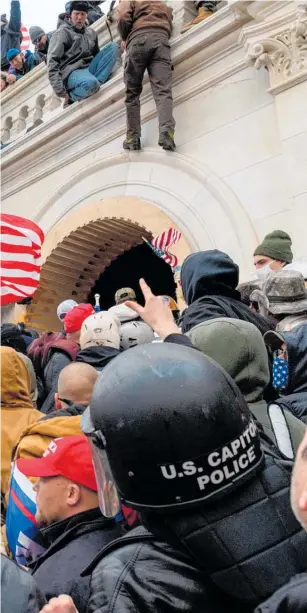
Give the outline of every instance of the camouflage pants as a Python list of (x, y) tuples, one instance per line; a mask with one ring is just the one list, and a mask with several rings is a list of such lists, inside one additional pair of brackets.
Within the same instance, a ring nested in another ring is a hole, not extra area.
[(144, 74), (147, 68), (153, 95), (157, 109), (159, 122), (159, 131), (160, 135), (166, 132), (173, 132), (175, 127), (175, 121), (173, 117), (172, 78), (172, 71), (170, 51), (170, 44), (166, 34), (157, 32), (144, 33), (139, 34), (132, 39), (128, 46), (125, 65), (125, 74), (126, 96), (125, 100), (127, 117), (127, 138), (140, 137), (141, 133), (140, 104), (140, 98)]

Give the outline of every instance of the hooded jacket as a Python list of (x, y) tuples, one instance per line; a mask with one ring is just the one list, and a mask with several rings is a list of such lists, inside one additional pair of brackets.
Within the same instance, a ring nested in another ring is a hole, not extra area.
[(288, 384), (285, 395), (278, 399), (278, 403), (283, 407), (288, 409), (297, 417), (306, 421), (307, 417), (307, 324), (303, 324), (290, 332), (283, 332), (282, 335), (287, 345), (288, 360), (289, 368), (289, 375)]
[[(187, 333), (194, 347), (213, 359), (225, 369), (237, 384), (255, 418), (261, 425), (264, 432), (286, 457), (292, 460), (305, 434), (305, 427), (291, 412), (286, 409), (282, 411), (275, 405), (268, 405), (263, 398), (263, 394), (270, 380), (269, 360), (266, 347), (260, 332), (254, 325), (242, 320), (227, 318), (217, 318), (199, 324)], [(287, 427), (285, 431), (285, 422)]]
[(16, 351), (8, 347), (0, 347), (1, 371), (1, 492), (6, 496), (9, 486), (13, 450), (21, 436), (22, 432), (40, 419), (41, 413), (34, 409), (30, 396), (30, 378), (24, 362), (18, 355)]
[(102, 346), (92, 346), (84, 349), (79, 352), (76, 359), (77, 362), (83, 362), (88, 364), (95, 368), (98, 372), (99, 371), (103, 370), (108, 363), (120, 354), (120, 350), (112, 347)]
[(39, 589), (35, 581), (28, 572), (18, 566), (12, 561), (4, 555), (1, 555), (1, 609), (3, 613), (39, 613), (46, 603), (46, 601), (42, 593)]
[(182, 314), (181, 328), (184, 334), (196, 325), (206, 320), (218, 317), (229, 317), (244, 320), (254, 324), (260, 331), (262, 335), (272, 327), (259, 315), (251, 311), (241, 300), (240, 294), (236, 289), (239, 282), (239, 268), (228, 255), (218, 250), (211, 250), (192, 254), (185, 259), (181, 271), (181, 282), (183, 295), (188, 307)]
[(81, 571), (98, 553), (101, 549), (111, 541), (121, 536), (122, 530), (115, 520), (104, 518), (98, 508), (79, 513), (67, 519), (55, 523), (41, 530), (44, 540), (50, 545), (33, 566), (32, 574), (42, 592), (44, 593), (47, 600), (65, 593), (71, 596), (79, 613), (86, 613), (90, 592), (90, 577), (80, 577)]
[(142, 514), (143, 522), (150, 534), (138, 529), (134, 530), (126, 537), (108, 546), (85, 572), (92, 573), (91, 592), (88, 613), (108, 613), (112, 610), (124, 613), (176, 613), (252, 613), (255, 607), (298, 572), (307, 567), (307, 535), (296, 520), (291, 510), (289, 494), (292, 464), (279, 459), (267, 445), (264, 465), (256, 477), (217, 501), (195, 507), (182, 512), (167, 514)]
[(64, 15), (60, 15), (59, 20), (63, 22), (54, 33), (50, 41), (49, 46), (47, 60), (48, 75), (50, 83), (57, 96), (64, 96), (66, 93), (66, 85), (68, 77), (74, 70), (87, 68), (92, 60), (100, 51), (98, 43), (98, 34), (91, 27), (85, 27), (81, 29), (75, 28), (70, 20), (66, 20)]
[(9, 49), (15, 48), (20, 49), (20, 45), (22, 40), (22, 35), (20, 31), (21, 25), (21, 17), (20, 0), (11, 0), (11, 4), (10, 19), (8, 23), (4, 23), (1, 27), (1, 69), (6, 71), (9, 66), (9, 63), (6, 59), (6, 54)]

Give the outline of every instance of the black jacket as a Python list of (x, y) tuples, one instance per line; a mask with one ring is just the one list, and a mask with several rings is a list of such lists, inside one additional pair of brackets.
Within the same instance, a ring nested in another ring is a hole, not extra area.
[(141, 537), (134, 529), (127, 539), (109, 546), (92, 565), (91, 596), (88, 613), (109, 613), (114, 610), (123, 613), (173, 613), (177, 612), (194, 613), (249, 613), (294, 575), (307, 567), (307, 535), (296, 520), (291, 510), (289, 493), (292, 463), (280, 460), (269, 445), (265, 450), (265, 463), (259, 475), (219, 501), (182, 512), (168, 515), (148, 513), (142, 515), (143, 522), (154, 537)]
[(87, 407), (87, 405), (79, 405), (73, 404), (73, 405), (65, 407), (65, 408), (53, 411), (42, 417), (39, 421), (43, 421), (49, 419), (59, 417), (65, 417), (82, 415), (85, 410)]
[(72, 362), (72, 360), (68, 353), (53, 348), (48, 362), (44, 370), (44, 390), (46, 397), (40, 409), (43, 413), (47, 414), (55, 410), (54, 395), (58, 390), (58, 381), (61, 371)]
[(289, 409), (295, 416), (306, 421), (307, 419), (307, 324), (303, 324), (290, 332), (283, 332), (282, 335), (287, 345), (289, 372), (289, 377), (286, 395), (278, 399), (278, 404), (285, 408)]
[(241, 300), (240, 292), (236, 291), (239, 281), (239, 269), (229, 256), (218, 250), (193, 253), (185, 259), (181, 272), (181, 282), (184, 299), (189, 307), (182, 313), (181, 325), (182, 331), (185, 333), (198, 324), (206, 320), (219, 317), (229, 317), (244, 320), (254, 324), (263, 334), (273, 327), (263, 317), (251, 311)]
[(77, 362), (84, 362), (94, 367), (97, 371), (101, 371), (109, 362), (120, 354), (120, 350), (114, 348), (102, 346), (92, 346), (84, 349), (79, 352), (76, 359)]
[(39, 613), (46, 603), (46, 601), (35, 581), (28, 572), (22, 569), (16, 564), (5, 556), (1, 554), (1, 609), (2, 613)]
[(68, 520), (61, 521), (41, 530), (44, 539), (49, 543), (49, 547), (32, 567), (32, 573), (36, 581), (48, 600), (53, 597), (63, 594), (67, 594), (71, 596), (79, 613), (86, 613), (89, 596), (89, 577), (80, 578), (80, 574), (86, 564), (90, 562), (106, 544), (121, 535), (121, 529), (114, 520), (108, 520), (102, 516), (99, 509), (94, 509), (76, 515)]
[(291, 581), (281, 588), (268, 600), (256, 609), (255, 613), (306, 613), (307, 609), (307, 574), (303, 573), (294, 577)]
[(142, 526), (133, 530), (122, 538), (110, 544), (93, 562), (84, 572), (85, 576), (91, 574), (91, 595), (88, 607), (88, 613), (202, 613), (249, 613), (248, 609), (238, 609), (232, 599), (220, 594), (213, 584), (205, 580), (202, 573), (195, 568), (187, 554), (156, 538)]

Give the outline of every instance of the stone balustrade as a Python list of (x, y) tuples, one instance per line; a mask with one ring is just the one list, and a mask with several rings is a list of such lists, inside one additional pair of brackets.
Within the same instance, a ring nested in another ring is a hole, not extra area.
[[(2, 96), (2, 128), (1, 139), (3, 143), (11, 143), (20, 139), (28, 132), (58, 115), (62, 112), (63, 102), (53, 92), (48, 81), (46, 65), (43, 63), (13, 85), (8, 87)], [(168, 4), (172, 6), (174, 13), (174, 23), (173, 38), (174, 42), (179, 36), (182, 25), (192, 19), (195, 12), (194, 1), (169, 0)], [(107, 25), (106, 17), (103, 17), (92, 26), (98, 33), (100, 47), (108, 43), (112, 37), (115, 41), (120, 42), (115, 23)], [(241, 5), (237, 0), (229, 0), (228, 4)], [(225, 6), (226, 2), (222, 1), (220, 7)], [(250, 1), (246, 1), (244, 5), (249, 5)]]

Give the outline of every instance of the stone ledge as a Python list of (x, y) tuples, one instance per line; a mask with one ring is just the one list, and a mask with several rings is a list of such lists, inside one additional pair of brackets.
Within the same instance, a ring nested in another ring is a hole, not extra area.
[[(99, 112), (104, 111), (104, 121), (109, 122), (114, 114), (113, 104), (124, 98), (125, 90), (121, 71), (102, 87), (100, 92), (90, 98), (58, 112), (46, 122), (36, 128), (33, 132), (21, 136), (2, 152), (2, 167), (4, 172), (17, 160), (33, 154), (39, 148), (42, 155), (41, 146), (47, 142), (56, 141), (61, 134), (65, 132), (66, 136), (68, 131), (81, 122), (85, 122)], [(238, 16), (233, 9), (234, 3), (219, 11), (212, 17), (184, 35), (176, 38), (172, 44), (174, 66), (179, 65), (186, 59), (217, 41), (221, 44), (217, 54), (220, 58), (223, 52), (229, 53), (229, 43), (226, 39), (226, 35), (237, 30), (242, 24), (248, 22), (252, 17), (243, 15)], [(216, 83), (221, 79), (225, 78), (225, 70), (212, 77), (212, 84)], [(48, 157), (54, 153), (48, 146)], [(7, 180), (11, 183), (14, 177), (10, 174)], [(210, 87), (211, 79), (207, 79), (206, 87)], [(214, 64), (214, 54), (210, 60)], [(187, 91), (186, 96), (190, 96), (191, 92)], [(243, 65), (239, 65), (240, 70)], [(181, 80), (184, 75), (180, 75)]]

